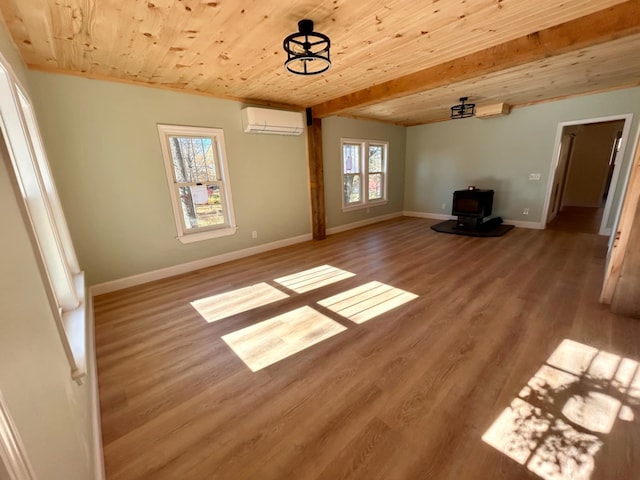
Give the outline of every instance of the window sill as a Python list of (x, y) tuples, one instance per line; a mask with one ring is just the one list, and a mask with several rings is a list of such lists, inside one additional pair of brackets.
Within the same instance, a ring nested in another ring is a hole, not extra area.
[(74, 279), (76, 290), (80, 303), (78, 307), (74, 310), (62, 313), (62, 322), (66, 337), (72, 357), (71, 368), (72, 377), (77, 383), (82, 384), (82, 378), (87, 374), (86, 341), (86, 328), (87, 316), (85, 298), (84, 271), (74, 275)]
[(342, 209), (343, 212), (347, 212), (352, 211), (366, 209), (375, 207), (387, 204), (389, 202), (386, 200), (382, 200), (384, 201), (370, 202), (365, 204), (361, 204), (352, 206), (344, 207)]
[(199, 241), (211, 239), (235, 234), (238, 228), (237, 226), (227, 228), (211, 230), (190, 234), (184, 235), (180, 235), (176, 237), (181, 243), (186, 244), (193, 243)]

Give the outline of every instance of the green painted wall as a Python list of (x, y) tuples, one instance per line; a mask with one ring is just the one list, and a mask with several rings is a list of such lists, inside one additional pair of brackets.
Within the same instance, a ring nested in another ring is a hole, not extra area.
[[(29, 71), (29, 79), (40, 126), (80, 262), (85, 270), (90, 285), (310, 233), (308, 172), (305, 135), (288, 136), (244, 134), (241, 125), (241, 103), (150, 88)], [(224, 132), (236, 219), (239, 229), (235, 235), (184, 245), (177, 240), (157, 128), (158, 123), (222, 128)], [(252, 230), (258, 231), (258, 239), (251, 239)]]
[[(623, 160), (623, 173), (627, 169), (634, 140), (637, 134), (640, 109), (640, 87), (546, 103), (513, 110), (509, 116), (485, 119), (470, 118), (408, 128), (404, 196), (404, 210), (427, 213), (451, 214), (452, 191), (470, 186), (495, 189), (494, 214), (511, 220), (541, 223), (558, 124), (563, 122), (630, 113), (634, 113), (629, 142)], [(541, 173), (541, 181), (528, 181), (528, 173)], [(617, 184), (614, 199), (619, 204), (621, 187)], [(523, 208), (530, 208), (530, 215), (522, 215)]]
[[(81, 387), (72, 380), (69, 366), (47, 296), (47, 282), (40, 273), (38, 256), (34, 253), (29, 236), (30, 226), (26, 225), (21, 212), (21, 203), (13, 188), (14, 174), (0, 147), (0, 214), (5, 226), (0, 253), (0, 389), (38, 479), (65, 480), (93, 480), (92, 433), (90, 399), (91, 377)], [(4, 28), (0, 24), (0, 51), (20, 80), (26, 78), (25, 69)], [(4, 142), (0, 133), (0, 145)]]
[[(327, 228), (337, 227), (348, 224), (371, 219), (375, 217), (403, 211), (403, 188), (405, 173), (405, 160), (406, 128), (389, 124), (338, 117), (330, 117), (322, 120), (325, 194)], [(365, 209), (343, 212), (342, 210), (341, 145), (341, 138), (349, 138), (373, 140), (383, 140), (389, 142), (388, 163), (388, 203), (384, 205), (371, 207), (368, 214)]]
[[(292, 137), (244, 134), (241, 130), (241, 103), (142, 87), (35, 72), (27, 72), (44, 139), (78, 254), (90, 284), (98, 283), (310, 233), (306, 136)], [(333, 228), (403, 211), (450, 214), (452, 191), (470, 185), (496, 189), (494, 213), (510, 220), (541, 222), (558, 123), (617, 114), (640, 113), (640, 87), (518, 108), (508, 116), (490, 119), (467, 119), (407, 128), (382, 123), (337, 117), (323, 119), (323, 145), (327, 228)], [(238, 229), (236, 235), (183, 246), (176, 238), (156, 127), (157, 123), (217, 127), (224, 128)], [(341, 206), (340, 139), (344, 137), (389, 140), (389, 201), (386, 205), (343, 213)], [(635, 117), (621, 172), (625, 173), (638, 125)], [(541, 173), (541, 181), (528, 181), (528, 173)], [(619, 184), (612, 195), (619, 202), (621, 189)], [(258, 230), (258, 240), (251, 239), (251, 230)], [(530, 215), (522, 215), (523, 208), (529, 208)]]

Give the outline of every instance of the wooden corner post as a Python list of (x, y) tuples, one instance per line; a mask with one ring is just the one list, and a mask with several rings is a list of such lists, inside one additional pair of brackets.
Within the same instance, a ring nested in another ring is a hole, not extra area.
[(312, 227), (313, 239), (320, 240), (326, 238), (325, 206), (324, 187), (323, 161), (322, 140), (322, 124), (320, 119), (313, 119), (311, 113), (311, 109), (307, 109), (307, 123), (308, 153), (310, 184), (310, 192)]

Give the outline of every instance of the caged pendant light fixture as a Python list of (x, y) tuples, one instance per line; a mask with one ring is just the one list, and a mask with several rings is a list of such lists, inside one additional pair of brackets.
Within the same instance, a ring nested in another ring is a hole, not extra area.
[(475, 104), (471, 103), (465, 104), (469, 97), (462, 97), (459, 99), (461, 103), (457, 105), (451, 106), (451, 112), (450, 119), (459, 119), (466, 118), (474, 116), (475, 112)]
[(290, 35), (285, 38), (283, 42), (283, 47), (287, 55), (287, 59), (284, 64), (286, 69), (293, 74), (302, 75), (314, 75), (322, 73), (328, 70), (331, 66), (330, 55), (330, 39), (326, 35), (313, 31), (313, 21), (308, 19), (303, 19), (298, 22), (298, 26), (299, 32)]

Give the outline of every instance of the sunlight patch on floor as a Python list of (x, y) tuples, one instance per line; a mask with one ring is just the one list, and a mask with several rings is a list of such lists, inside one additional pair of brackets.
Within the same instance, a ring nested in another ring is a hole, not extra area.
[(337, 334), (343, 331), (347, 328), (308, 306), (304, 306), (294, 310), (226, 335), (222, 338), (253, 372), (260, 370)]
[(356, 274), (336, 268), (329, 265), (324, 265), (300, 272), (275, 279), (275, 282), (297, 293), (302, 293), (314, 290), (354, 276)]
[(289, 297), (289, 295), (266, 283), (261, 283), (200, 299), (190, 303), (205, 320), (209, 323), (219, 320), (263, 306), (270, 304)]
[(354, 288), (317, 302), (318, 304), (358, 324), (363, 323), (404, 304), (418, 297), (418, 295), (375, 281)]
[(526, 384), (509, 406), (500, 415), (482, 437), (484, 441), (544, 480), (589, 480), (595, 467), (596, 454), (603, 446), (616, 421), (633, 421), (638, 418), (640, 406), (640, 371), (638, 362), (570, 340), (564, 339), (547, 361)]

